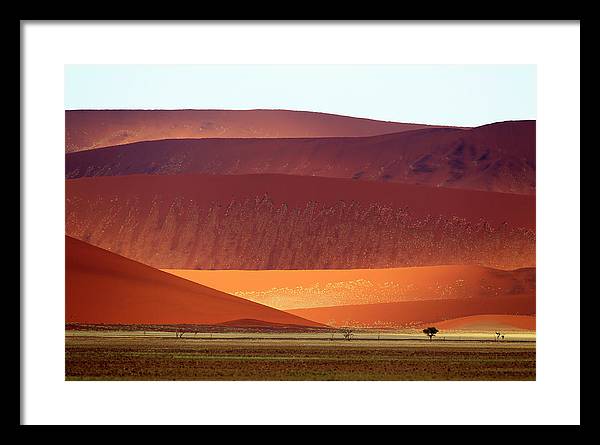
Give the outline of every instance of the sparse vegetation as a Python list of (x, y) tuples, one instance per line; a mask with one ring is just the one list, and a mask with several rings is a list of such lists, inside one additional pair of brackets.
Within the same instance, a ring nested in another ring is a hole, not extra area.
[(116, 337), (100, 332), (94, 336), (66, 336), (65, 372), (67, 380), (344, 380), (535, 380), (535, 342), (522, 343), (468, 342), (437, 342), (427, 347), (422, 346), (423, 341), (364, 341), (355, 338), (340, 348), (339, 343), (328, 341), (328, 334), (320, 340), (302, 338), (275, 340), (263, 340), (253, 334), (244, 333), (225, 339), (196, 338), (185, 342), (173, 341), (172, 336), (136, 338)]
[(433, 336), (434, 336), (440, 331), (435, 327), (428, 327), (422, 330), (423, 333), (429, 336), (429, 339), (432, 340)]
[(353, 336), (353, 332), (351, 329), (347, 328), (346, 328), (342, 330), (344, 338), (349, 341), (350, 341), (352, 336)]

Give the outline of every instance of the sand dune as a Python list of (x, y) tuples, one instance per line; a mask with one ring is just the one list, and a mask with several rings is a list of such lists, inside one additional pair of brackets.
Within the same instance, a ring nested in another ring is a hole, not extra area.
[(435, 127), (421, 124), (389, 122), (314, 112), (279, 110), (68, 110), (65, 115), (66, 127), (66, 151), (71, 152), (147, 140), (186, 138), (263, 138), (304, 137), (366, 136)]
[(535, 268), (506, 271), (476, 266), (432, 266), (382, 269), (310, 270), (263, 270), (259, 271), (239, 270), (177, 270), (165, 269), (165, 271), (189, 280), (272, 307), (284, 310), (290, 309), (362, 304), (385, 303), (413, 300), (451, 299), (520, 294), (526, 292), (535, 292)]
[(435, 324), (438, 329), (451, 330), (464, 330), (468, 331), (487, 330), (509, 331), (512, 330), (525, 330), (536, 331), (536, 315), (504, 315), (490, 314), (488, 315), (478, 315), (446, 320)]
[(370, 137), (271, 139), (212, 139), (156, 140), (68, 154), (66, 158), (66, 178), (89, 176), (111, 176), (135, 174), (187, 174), (194, 173), (224, 175), (241, 174), (280, 174), (345, 178), (360, 181), (382, 181), (512, 193), (535, 194), (535, 121), (508, 121), (470, 129), (442, 128), (425, 129)]
[(66, 234), (157, 268), (184, 269), (342, 269), (464, 264), (509, 269), (535, 266), (535, 200), (533, 196), (326, 178), (283, 175), (238, 175), (226, 176), (204, 175), (130, 175), (122, 176), (86, 178), (66, 181)]
[(229, 322), (239, 323), (239, 320), (250, 319), (271, 323), (317, 327), (319, 324), (278, 310), (233, 296), (171, 275), (67, 236), (65, 240), (66, 256), (66, 298), (65, 323), (112, 324), (217, 324)]
[(396, 327), (419, 326), (425, 323), (436, 322), (436, 326), (440, 321), (475, 315), (491, 314), (496, 315), (535, 315), (535, 293), (516, 295), (508, 295), (497, 297), (482, 297), (467, 299), (433, 300), (363, 305), (355, 305), (288, 310), (290, 313), (332, 326), (377, 327)]

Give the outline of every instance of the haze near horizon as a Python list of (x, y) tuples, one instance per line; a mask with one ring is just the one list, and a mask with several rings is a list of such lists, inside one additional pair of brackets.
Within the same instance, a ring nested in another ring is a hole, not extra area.
[(478, 126), (500, 121), (536, 119), (536, 65), (65, 65), (65, 109), (205, 109), (228, 110), (272, 109), (318, 112), (396, 122), (462, 126)]

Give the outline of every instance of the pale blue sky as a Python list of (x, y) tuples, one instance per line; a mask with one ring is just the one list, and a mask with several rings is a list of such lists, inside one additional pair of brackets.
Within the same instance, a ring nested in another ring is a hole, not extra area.
[(536, 65), (65, 65), (65, 109), (284, 109), (314, 111), (402, 122), (475, 126), (503, 120), (536, 119)]

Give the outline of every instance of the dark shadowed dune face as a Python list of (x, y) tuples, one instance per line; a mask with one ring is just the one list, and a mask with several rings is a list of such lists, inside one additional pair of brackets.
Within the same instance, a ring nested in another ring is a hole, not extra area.
[(179, 278), (67, 236), (65, 240), (66, 260), (66, 323), (107, 324), (206, 324), (237, 323), (241, 320), (251, 319), (261, 324), (292, 325), (319, 327), (317, 323)]
[(337, 269), (459, 264), (487, 266), (504, 269), (535, 266), (535, 197), (531, 196), (325, 178), (282, 175), (249, 175), (227, 176), (201, 175), (131, 175), (125, 176), (86, 178), (66, 181), (66, 230), (69, 235), (157, 268), (182, 269)]
[(148, 141), (68, 154), (66, 158), (66, 178), (139, 174), (157, 174), (168, 175), (196, 173), (222, 175), (257, 174), (280, 174), (345, 178), (361, 181), (395, 182), (399, 183), (525, 194), (535, 194), (535, 121), (509, 121), (468, 129), (446, 128), (433, 128), (367, 137), (302, 138), (290, 139), (176, 139)]
[(72, 152), (148, 140), (192, 138), (277, 138), (355, 136), (367, 136), (436, 127), (420, 124), (389, 122), (312, 112), (280, 110), (71, 110), (66, 112), (66, 152)]

